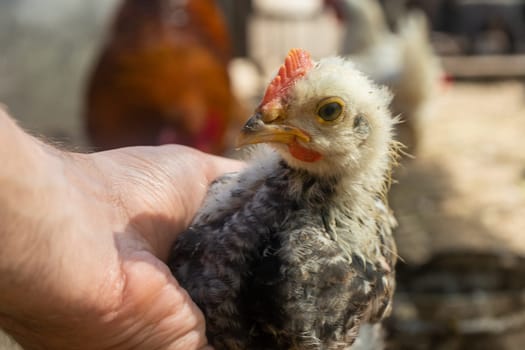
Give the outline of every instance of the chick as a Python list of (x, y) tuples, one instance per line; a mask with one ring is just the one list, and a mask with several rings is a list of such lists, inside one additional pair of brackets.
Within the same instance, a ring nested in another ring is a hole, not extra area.
[(229, 174), (217, 179), (210, 189), (206, 200), (190, 226), (175, 242), (168, 263), (174, 275), (203, 311), (206, 318), (208, 339), (216, 349), (345, 349), (354, 342), (362, 324), (379, 322), (389, 314), (394, 286), (394, 270), (396, 250), (391, 231), (394, 221), (385, 199), (391, 167), (396, 158), (396, 144), (392, 138), (393, 119), (388, 110), (390, 95), (386, 89), (377, 86), (355, 69), (352, 63), (341, 58), (327, 58), (315, 63), (304, 50), (292, 49), (277, 75), (269, 85), (261, 102), (240, 133), (239, 145), (261, 144), (247, 168), (243, 172)]

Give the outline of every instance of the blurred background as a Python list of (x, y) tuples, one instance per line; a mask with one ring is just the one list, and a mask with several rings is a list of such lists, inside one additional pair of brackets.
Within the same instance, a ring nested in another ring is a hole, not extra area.
[[(73, 150), (88, 151), (143, 144), (182, 143), (216, 154), (239, 156), (233, 148), (234, 136), (260, 99), (263, 90), (291, 47), (307, 48), (315, 59), (331, 55), (347, 56), (378, 83), (388, 85), (395, 94), (391, 109), (404, 120), (396, 132), (407, 148), (389, 198), (399, 222), (396, 234), (401, 260), (398, 266), (398, 284), (394, 312), (387, 325), (388, 349), (522, 349), (525, 342), (525, 142), (525, 0), (157, 0), (0, 0), (0, 100), (25, 129)], [(15, 349), (8, 339), (0, 340), (0, 349)]]

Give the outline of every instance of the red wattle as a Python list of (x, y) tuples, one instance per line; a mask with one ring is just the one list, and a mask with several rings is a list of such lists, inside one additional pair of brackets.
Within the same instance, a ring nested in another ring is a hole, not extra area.
[(322, 154), (310, 149), (308, 149), (302, 146), (298, 143), (294, 142), (288, 145), (288, 147), (290, 152), (293, 157), (299, 160), (307, 162), (314, 162), (319, 160), (322, 159)]

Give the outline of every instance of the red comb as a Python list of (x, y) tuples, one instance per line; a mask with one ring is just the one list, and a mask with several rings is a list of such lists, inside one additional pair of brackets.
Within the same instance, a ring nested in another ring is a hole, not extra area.
[(310, 54), (305, 50), (295, 48), (297, 49), (291, 49), (288, 54), (283, 65), (279, 69), (278, 73), (268, 86), (266, 90), (260, 106), (262, 106), (275, 99), (282, 96), (286, 91), (290, 87), (300, 78), (304, 76), (313, 65)]

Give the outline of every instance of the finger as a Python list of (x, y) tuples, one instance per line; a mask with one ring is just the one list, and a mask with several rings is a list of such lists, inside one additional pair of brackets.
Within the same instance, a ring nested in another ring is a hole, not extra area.
[[(123, 254), (122, 271), (126, 278), (125, 288), (122, 294), (123, 298), (117, 320), (119, 324), (133, 324), (129, 328), (118, 335), (128, 337), (130, 344), (137, 340), (144, 348), (160, 348), (159, 344), (165, 344), (162, 348), (177, 350), (182, 349), (202, 349), (206, 344), (204, 317), (201, 312), (191, 299), (185, 290), (180, 287), (164, 264), (153, 257), (147, 252), (133, 252), (129, 254)], [(134, 319), (137, 315), (140, 319)]]

